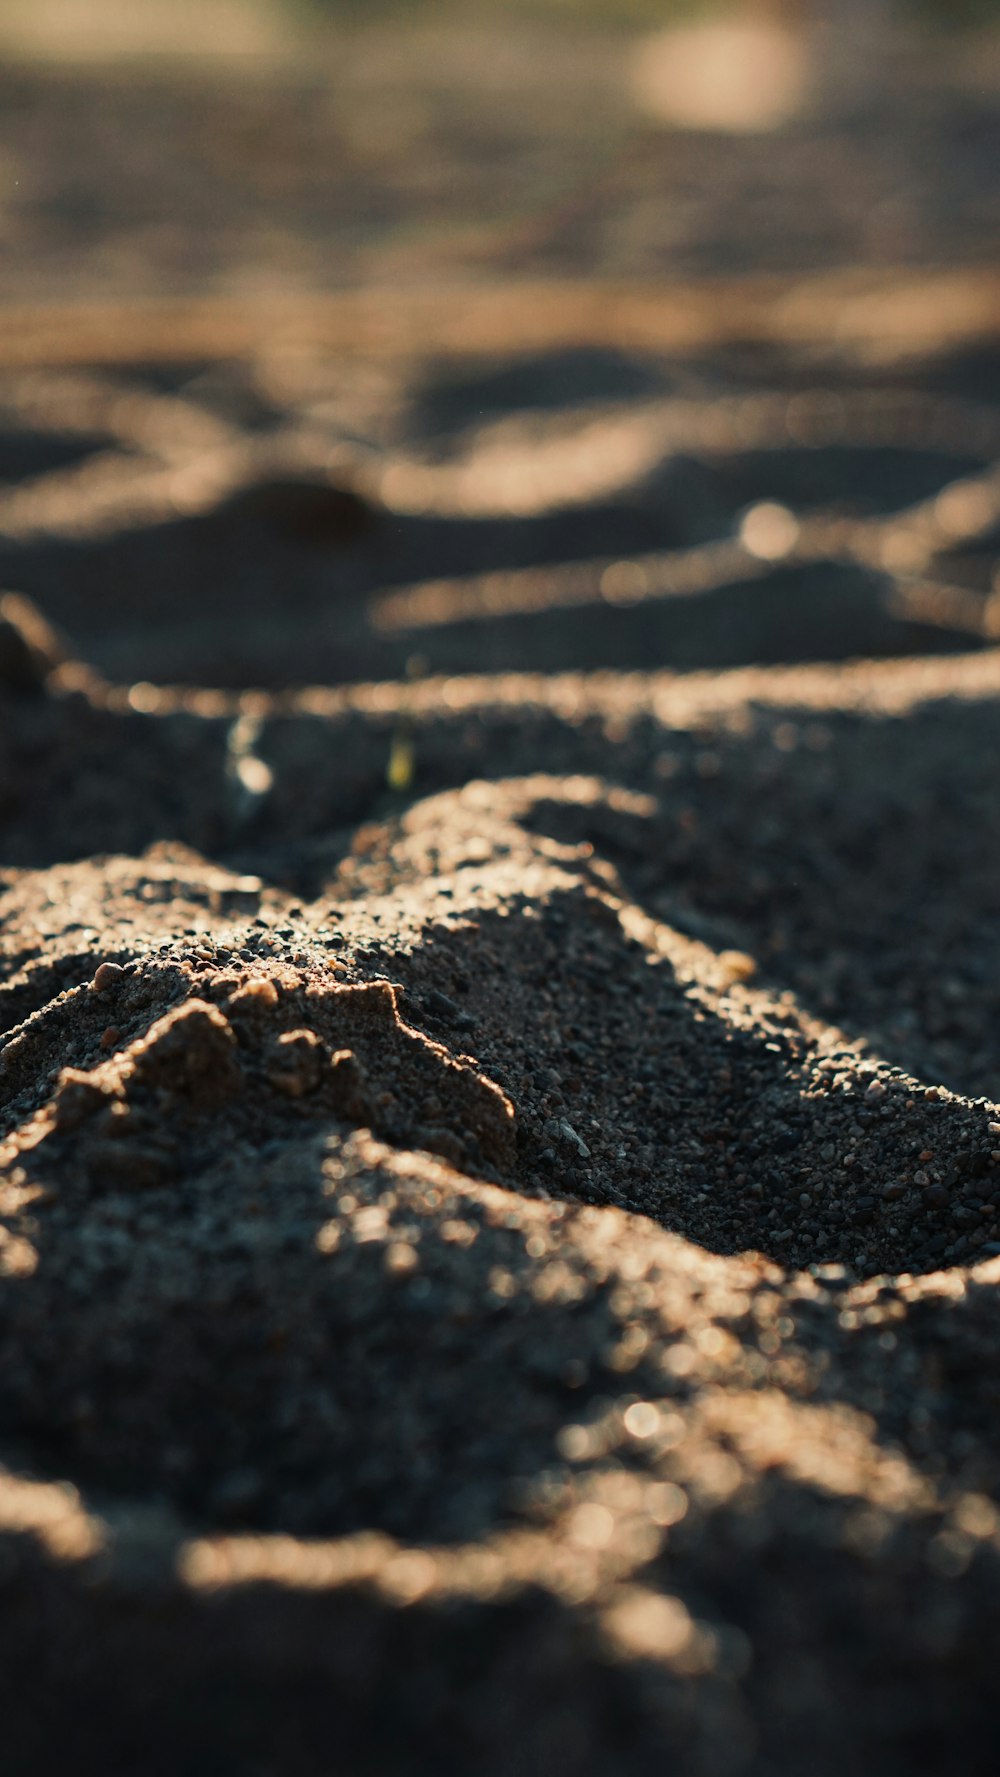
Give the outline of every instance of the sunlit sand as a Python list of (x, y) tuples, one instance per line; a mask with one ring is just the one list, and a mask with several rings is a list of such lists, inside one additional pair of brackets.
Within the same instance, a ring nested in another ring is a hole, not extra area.
[(666, 30), (644, 40), (635, 50), (631, 71), (632, 87), (638, 107), (655, 121), (685, 128), (743, 133), (767, 132), (789, 121), (800, 110), (808, 93), (810, 72), (807, 47), (802, 37), (779, 26), (739, 19)]

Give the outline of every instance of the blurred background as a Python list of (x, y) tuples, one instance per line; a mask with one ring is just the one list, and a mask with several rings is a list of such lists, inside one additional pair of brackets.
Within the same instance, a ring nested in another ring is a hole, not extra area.
[(0, 583), (30, 594), (84, 656), (114, 678), (250, 685), (535, 667), (706, 667), (990, 645), (1000, 631), (1000, 352), (1000, 0), (295, 0), (0, 0)]
[(1000, 241), (1000, 0), (443, 0), (2, 0), (0, 7), (0, 298), (63, 299), (66, 295), (333, 288), (399, 280), (488, 279), (511, 273), (674, 277), (850, 263), (937, 263), (991, 259)]

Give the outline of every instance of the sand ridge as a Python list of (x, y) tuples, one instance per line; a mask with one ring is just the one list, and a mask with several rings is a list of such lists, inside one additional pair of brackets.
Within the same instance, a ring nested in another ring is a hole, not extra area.
[[(506, 1772), (757, 1774), (989, 1770), (998, 1623), (997, 1279), (1000, 1262), (1000, 953), (996, 930), (995, 351), (976, 334), (880, 367), (854, 355), (747, 344), (662, 359), (589, 349), (463, 364), (401, 360), (390, 375), (325, 357), (4, 374), (5, 425), (31, 469), (2, 496), (1, 728), (0, 1687), (10, 1770), (27, 1774), (70, 1755), (79, 1771)], [(565, 499), (592, 439), (631, 440), (601, 498)], [(482, 509), (502, 462), (537, 477), (535, 512)]]

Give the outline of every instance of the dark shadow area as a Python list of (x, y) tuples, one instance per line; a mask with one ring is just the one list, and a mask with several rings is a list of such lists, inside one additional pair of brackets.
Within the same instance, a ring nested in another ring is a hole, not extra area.
[(222, 852), (238, 827), (239, 798), (227, 773), (227, 742), (233, 718), (203, 719), (180, 711), (162, 719), (136, 712), (113, 712), (79, 694), (64, 697), (16, 700), (10, 707), (12, 719), (2, 742), (5, 768), (0, 791), (0, 864), (17, 869), (82, 858), (93, 852), (136, 854), (168, 834), (211, 856)]
[(792, 990), (800, 1004), (869, 1044), (875, 1054), (970, 1096), (996, 1097), (1000, 1065), (1000, 927), (994, 890), (1000, 871), (1000, 825), (995, 790), (998, 763), (995, 708), (991, 700), (920, 705), (901, 719), (771, 708), (754, 738), (715, 731), (706, 743), (670, 736), (669, 788), (659, 790), (659, 814), (648, 824), (600, 809), (585, 820), (572, 808), (534, 811), (543, 831), (592, 843), (598, 854), (612, 859), (638, 901), (663, 922), (718, 947), (750, 952), (767, 984)]
[[(279, 406), (265, 397), (248, 366), (242, 360), (213, 357), (186, 361), (151, 359), (147, 362), (131, 362), (121, 376), (122, 387), (131, 389), (138, 385), (153, 394), (180, 398), (194, 407), (204, 409), (249, 434), (269, 433), (287, 422), (287, 415)], [(91, 374), (106, 377), (113, 386), (117, 372), (102, 367)]]
[(963, 651), (982, 646), (982, 638), (956, 626), (922, 624), (899, 616), (891, 605), (892, 583), (886, 576), (853, 566), (824, 562), (783, 567), (687, 595), (600, 600), (595, 583), (593, 604), (545, 607), (544, 574), (539, 574), (538, 609), (403, 629), (384, 663), (399, 672), (407, 654), (417, 653), (434, 673), (557, 671), (728, 670), (751, 664), (762, 666)]
[[(1000, 356), (991, 342), (984, 342), (937, 353), (921, 360), (920, 377), (922, 385), (934, 392), (942, 392), (978, 401), (1000, 403)], [(905, 369), (899, 373), (901, 381), (906, 374)]]
[(0, 486), (26, 482), (59, 470), (70, 468), (97, 452), (113, 445), (114, 441), (110, 436), (93, 435), (88, 437), (77, 432), (62, 434), (58, 432), (22, 430), (4, 427), (0, 409)]
[(954, 480), (983, 470), (984, 460), (973, 451), (935, 451), (928, 449), (875, 448), (850, 445), (806, 448), (792, 447), (745, 451), (739, 455), (713, 458), (708, 472), (715, 482), (719, 503), (734, 512), (761, 500), (778, 500), (798, 513), (818, 509), (851, 512), (861, 516), (892, 513), (931, 497)]
[(426, 368), (424, 382), (413, 395), (415, 429), (420, 436), (445, 434), (511, 413), (562, 411), (593, 403), (648, 399), (669, 392), (672, 380), (670, 369), (654, 359), (643, 361), (623, 351), (577, 348), (488, 363), (459, 372), (446, 361)]
[[(828, 1073), (817, 1069), (792, 1017), (755, 1028), (736, 1002), (714, 1015), (679, 983), (666, 962), (655, 967), (618, 932), (602, 930), (598, 902), (589, 920), (570, 896), (545, 911), (539, 924), (479, 917), (475, 950), (477, 991), (460, 1002), (476, 1014), (472, 1035), (443, 1031), (447, 1040), (469, 1046), (500, 1079), (519, 1108), (519, 1171), (523, 1182), (589, 1201), (618, 1200), (709, 1250), (731, 1253), (757, 1248), (784, 1265), (838, 1261), (863, 1272), (918, 1272), (1000, 1251), (1000, 1164), (994, 1159), (983, 1108), (931, 1097), (867, 1099), (865, 1081), (850, 1078), (850, 1061)], [(421, 982), (468, 978), (468, 940), (434, 931), (411, 956), (393, 955), (388, 966), (418, 997), (404, 999), (406, 1015), (441, 1041), (442, 1025), (421, 1015)], [(931, 1194), (912, 1181), (920, 1153), (932, 1150), (949, 1186)], [(519, 1031), (515, 1014), (527, 981), (536, 990), (538, 1021)], [(583, 1160), (560, 1129), (564, 1119), (575, 1132), (585, 1128), (592, 1154)], [(629, 1144), (628, 1162), (613, 1166), (623, 1140)], [(846, 1072), (850, 1084), (832, 1089), (838, 1071)], [(539, 825), (561, 829), (542, 809)], [(855, 1158), (848, 1172), (841, 1159), (849, 1149)]]

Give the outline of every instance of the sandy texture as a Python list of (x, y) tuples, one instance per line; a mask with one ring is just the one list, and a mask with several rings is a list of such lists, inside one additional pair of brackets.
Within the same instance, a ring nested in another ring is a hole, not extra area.
[[(91, 77), (8, 71), (18, 154), (34, 130), (55, 148), (13, 219), (38, 249), (5, 284), (0, 331), (0, 1108), (0, 1763), (9, 1777), (438, 1777), (977, 1777), (993, 1771), (1000, 1628), (1000, 800), (998, 796), (1000, 360), (982, 221), (996, 192), (973, 175), (996, 124), (908, 65), (897, 76), (944, 125), (890, 277), (837, 273), (871, 218), (844, 165), (888, 183), (899, 93), (867, 149), (831, 119), (789, 134), (772, 233), (722, 201), (762, 147), (656, 137), (587, 203), (504, 237), (469, 297), (406, 292), (391, 217), (355, 245), (352, 279), (379, 265), (384, 298), (312, 294), (273, 312), (240, 287), (258, 227), (284, 213), (306, 271), (344, 222), (285, 201), (321, 127), (279, 81), (218, 95), (197, 202), (176, 234), (133, 235), (119, 140), (147, 140), (165, 195), (192, 188), (191, 90), (112, 83), (74, 187), (63, 130), (97, 115)], [(373, 190), (406, 170), (433, 211), (464, 138), (426, 141), (421, 108), (401, 111)], [(573, 147), (570, 113), (609, 78), (598, 44), (567, 62), (547, 140), (557, 160)], [(454, 214), (477, 210), (496, 118), (530, 151), (498, 68)], [(772, 279), (793, 238), (816, 281), (742, 284), (732, 268), (748, 239)], [(607, 282), (663, 268), (672, 228), (685, 275), (727, 267), (724, 288)], [(268, 142), (273, 191), (248, 184), (267, 105), (288, 161)], [(356, 66), (347, 184), (378, 59)], [(136, 310), (113, 278), (139, 265), (162, 301)], [(233, 244), (210, 225), (227, 164)], [(92, 223), (96, 256), (53, 288)], [(967, 262), (914, 274), (931, 241)], [(663, 159), (676, 182), (650, 221)], [(822, 207), (825, 166), (842, 208)]]
[[(656, 392), (533, 413), (513, 404), (510, 370), (393, 374), (394, 444), (378, 464), (326, 467), (314, 417), (321, 363), (286, 391), (280, 448), (231, 416), (262, 400), (260, 366), (237, 364), (173, 393), (83, 373), (10, 372), (6, 409), (36, 473), (5, 494), (9, 572), (34, 595), (3, 604), (3, 1157), (0, 1334), (2, 1685), (8, 1770), (301, 1772), (446, 1770), (719, 1773), (986, 1771), (997, 1647), (1000, 1186), (997, 715), (1000, 660), (990, 641), (997, 415), (980, 394), (996, 362), (985, 346), (870, 378), (841, 361), (812, 395), (790, 351), (783, 397), (753, 393), (775, 356), (735, 369), (575, 355), (571, 374), (660, 382)], [(832, 662), (677, 675), (648, 664), (826, 654)], [(487, 499), (505, 460), (536, 510), (491, 517)], [(597, 431), (604, 496), (566, 500)], [(482, 667), (608, 663), (628, 670), (482, 675)], [(292, 692), (292, 678), (349, 679), (364, 668), (400, 679)], [(459, 424), (486, 389), (510, 407), (504, 420)], [(731, 542), (732, 514), (768, 491), (773, 502)], [(851, 653), (917, 648), (925, 657), (851, 665)], [(555, 359), (532, 371), (534, 395), (569, 372)], [(200, 489), (195, 514), (175, 510), (183, 478)], [(392, 591), (412, 562), (425, 584)]]

